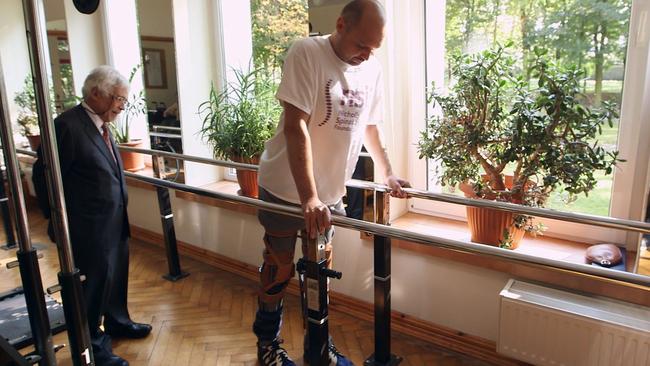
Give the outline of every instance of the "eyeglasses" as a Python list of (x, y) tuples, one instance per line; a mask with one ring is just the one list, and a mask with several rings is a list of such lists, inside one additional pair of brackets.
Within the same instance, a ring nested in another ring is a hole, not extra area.
[(114, 95), (115, 94), (110, 94), (110, 95), (114, 101), (115, 100), (121, 103), (125, 106), (128, 106), (129, 104), (128, 100), (126, 97)]

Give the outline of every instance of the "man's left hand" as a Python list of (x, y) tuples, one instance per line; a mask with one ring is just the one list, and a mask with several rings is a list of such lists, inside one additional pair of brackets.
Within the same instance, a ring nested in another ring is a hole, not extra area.
[(391, 189), (390, 194), (392, 197), (401, 198), (407, 198), (408, 196), (406, 192), (401, 188), (410, 188), (411, 186), (409, 182), (393, 175), (389, 175), (385, 180), (385, 184)]

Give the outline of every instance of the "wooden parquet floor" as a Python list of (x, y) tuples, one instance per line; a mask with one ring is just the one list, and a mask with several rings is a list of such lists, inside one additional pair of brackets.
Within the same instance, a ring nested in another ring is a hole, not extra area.
[[(129, 297), (129, 308), (134, 321), (152, 323), (153, 331), (147, 338), (139, 340), (114, 340), (113, 345), (115, 353), (128, 360), (132, 366), (157, 365), (181, 366), (186, 365), (256, 365), (256, 339), (251, 329), (256, 309), (256, 283), (252, 281), (187, 258), (182, 258), (183, 269), (192, 274), (188, 277), (173, 284), (161, 278), (167, 268), (163, 248), (131, 240)], [(330, 331), (338, 348), (358, 365), (373, 351), (373, 328), (371, 323), (360, 320), (339, 312), (330, 312)], [(403, 365), (437, 365), (446, 366), (469, 365), (484, 365), (484, 363), (444, 350), (410, 337), (393, 333), (392, 349), (394, 353), (404, 357)], [(303, 338), (302, 321), (299, 314), (299, 298), (287, 295), (282, 335), (288, 352), (298, 364), (302, 364), (302, 348)], [(45, 234), (46, 222), (35, 213), (30, 211), (29, 219), (33, 241), (46, 244), (40, 265), (44, 286), (55, 285), (59, 264), (55, 246), (48, 241)], [(0, 259), (3, 265), (0, 269), (0, 292), (20, 286), (18, 269), (8, 270), (4, 265), (15, 251), (0, 251)], [(65, 348), (57, 353), (58, 365), (71, 365), (69, 350)], [(54, 344), (68, 343), (67, 334), (64, 332), (54, 336)], [(4, 244), (4, 232), (1, 232), (0, 239)], [(20, 352), (28, 352), (28, 347)]]

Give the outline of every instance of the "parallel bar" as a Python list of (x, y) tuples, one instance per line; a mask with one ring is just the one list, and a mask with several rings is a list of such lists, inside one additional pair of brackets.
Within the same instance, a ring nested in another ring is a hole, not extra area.
[[(443, 194), (424, 191), (408, 188), (403, 189), (411, 198), (419, 198), (468, 206), (496, 209), (509, 212), (553, 219), (584, 224), (643, 233), (650, 233), (650, 223), (609, 217), (559, 211), (550, 209), (525, 206), (510, 203), (486, 200), (466, 198), (449, 194)], [(349, 187), (387, 191), (389, 187), (379, 184), (370, 182), (353, 180), (346, 183)]]
[(163, 130), (178, 131), (182, 131), (182, 129), (180, 127), (170, 126), (157, 125), (153, 125), (152, 127), (154, 131), (159, 130)]
[[(466, 198), (448, 194), (442, 194), (406, 188), (405, 190), (411, 197), (476, 207), (482, 207), (496, 209), (521, 214), (554, 219), (596, 226), (646, 233), (650, 233), (650, 223), (638, 221), (601, 216), (576, 213), (564, 212), (543, 208), (531, 207), (508, 203), (485, 200)], [(257, 170), (257, 165), (230, 162), (154, 150), (125, 147), (120, 146), (119, 149), (153, 155), (160, 155), (190, 161), (247, 170)], [(381, 191), (389, 191), (388, 187), (384, 185), (360, 180), (350, 180), (345, 184), (350, 187)]]
[[(589, 275), (618, 284), (650, 286), (650, 279), (645, 276), (598, 267), (543, 258), (494, 247), (421, 234), (333, 215), (333, 222), (337, 225), (375, 234), (432, 246), (458, 250), (462, 252), (498, 257), (514, 263), (518, 262), (565, 270), (577, 274)], [(623, 230), (631, 230), (650, 233), (650, 224), (637, 221), (571, 213), (561, 213), (554, 210), (534, 208), (490, 201), (483, 202), (450, 195), (437, 194), (410, 189), (405, 189), (411, 196), (473, 206), (510, 210), (517, 213), (527, 214), (606, 227), (613, 227)], [(126, 176), (153, 184), (235, 203), (240, 203), (302, 218), (301, 210), (260, 201), (246, 197), (236, 196), (156, 179), (126, 172)], [(386, 186), (368, 182), (352, 180), (347, 182), (347, 186), (368, 189), (387, 190)], [(134, 149), (138, 152), (153, 154), (170, 155), (175, 158), (184, 159), (185, 155), (141, 149)], [(255, 165), (224, 162), (224, 166), (236, 167), (246, 165), (252, 170)], [(199, 158), (191, 161), (205, 160), (206, 164), (219, 165), (223, 162), (209, 159)], [(30, 151), (17, 149), (20, 153), (34, 154)], [(579, 222), (575, 218), (585, 219)]]
[(177, 134), (166, 133), (160, 132), (155, 132), (151, 131), (153, 132), (149, 132), (149, 136), (152, 137), (166, 138), (175, 139), (182, 139), (182, 136)]
[[(501, 248), (450, 239), (418, 233), (396, 228), (333, 215), (332, 220), (335, 225), (401, 240), (405, 240), (430, 246), (450, 249), (463, 252), (500, 258), (515, 263), (523, 263), (567, 271), (567, 273), (585, 275), (615, 284), (646, 290), (650, 283), (650, 277), (641, 275), (583, 264), (573, 263), (538, 257)], [(243, 204), (295, 217), (303, 217), (300, 208), (281, 205), (262, 201), (252, 198), (218, 192), (131, 173), (125, 171), (125, 176), (143, 181), (153, 185), (165, 187), (230, 202)]]
[(202, 163), (204, 164), (220, 166), (245, 170), (257, 171), (258, 167), (257, 165), (212, 159), (175, 153), (159, 150), (142, 149), (123, 146), (118, 146), (119, 150), (141, 153), (151, 155), (155, 155), (172, 158), (188, 161)]

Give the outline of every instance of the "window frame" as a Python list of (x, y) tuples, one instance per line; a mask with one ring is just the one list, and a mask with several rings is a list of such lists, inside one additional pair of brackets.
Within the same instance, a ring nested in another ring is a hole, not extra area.
[[(610, 216), (633, 219), (643, 219), (631, 209), (633, 197), (644, 196), (648, 186), (647, 179), (641, 184), (633, 184), (640, 179), (639, 170), (648, 172), (647, 159), (640, 158), (636, 153), (643, 142), (644, 134), (638, 133), (642, 128), (643, 121), (650, 120), (650, 108), (643, 108), (642, 101), (650, 99), (650, 72), (646, 72), (646, 68), (650, 68), (648, 53), (648, 28), (646, 21), (650, 6), (641, 0), (632, 0), (632, 4), (623, 89), (618, 145), (621, 155), (627, 162), (621, 165), (615, 172), (610, 203)], [(424, 33), (420, 42), (425, 45), (425, 60), (422, 64), (426, 74), (426, 84), (422, 87), (428, 87), (433, 81), (442, 86), (444, 69), (444, 38), (446, 1), (424, 0)], [(585, 242), (605, 242), (626, 243), (629, 249), (638, 245), (638, 235), (627, 235), (625, 231), (608, 229), (592, 226), (547, 219), (541, 219), (549, 229), (544, 233), (550, 236)], [(410, 120), (409, 161), (409, 179), (416, 188), (427, 189), (430, 171), (426, 159), (418, 159), (417, 144), (420, 133), (425, 127), (425, 119), (414, 116)], [(459, 205), (420, 199), (412, 199), (408, 211), (458, 220), (466, 221), (465, 208)], [(646, 78), (640, 82), (634, 82), (632, 75), (636, 78), (643, 74)], [(425, 102), (420, 108), (430, 115)], [(437, 60), (426, 56), (431, 54), (436, 55)], [(413, 103), (424, 103), (414, 99)]]

